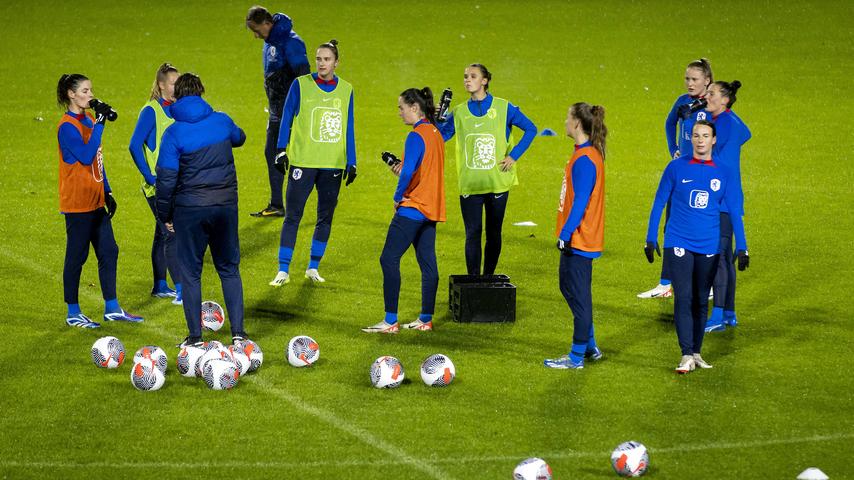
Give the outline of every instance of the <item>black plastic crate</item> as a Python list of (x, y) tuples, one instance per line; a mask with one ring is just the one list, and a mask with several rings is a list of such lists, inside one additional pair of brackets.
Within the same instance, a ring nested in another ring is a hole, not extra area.
[(515, 322), (516, 286), (508, 282), (510, 278), (505, 275), (479, 276), (458, 275), (450, 277), (449, 286), (449, 307), (455, 322), (476, 322), (480, 323), (503, 322)]

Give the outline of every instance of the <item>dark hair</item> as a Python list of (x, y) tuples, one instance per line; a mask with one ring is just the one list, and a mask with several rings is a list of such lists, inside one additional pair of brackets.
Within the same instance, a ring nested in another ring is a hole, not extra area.
[(60, 78), (57, 87), (57, 101), (60, 107), (67, 108), (70, 103), (70, 98), (68, 95), (68, 90), (76, 91), (81, 83), (84, 81), (89, 80), (85, 75), (79, 74), (63, 74)]
[(206, 91), (199, 77), (192, 73), (184, 73), (177, 78), (175, 85), (175, 92), (174, 92), (176, 100), (188, 96), (201, 96)]
[(692, 128), (692, 134), (694, 129), (698, 126), (707, 126), (711, 128), (713, 137), (716, 137), (716, 128), (713, 122), (711, 122), (707, 120), (697, 120)]
[(425, 87), (421, 89), (411, 88), (404, 91), (400, 94), (405, 104), (409, 105), (413, 105), (417, 104), (421, 109), (426, 118), (432, 123), (436, 124), (435, 114), (435, 110), (433, 93), (429, 87)]
[(150, 100), (160, 100), (162, 97), (162, 92), (159, 85), (160, 82), (165, 82), (168, 74), (172, 72), (177, 73), (179, 72), (174, 66), (167, 62), (161, 65), (158, 69), (156, 75), (152, 88), (150, 95)]
[(740, 81), (736, 80), (730, 82), (720, 81), (713, 83), (720, 88), (722, 98), (727, 96), (728, 100), (726, 108), (730, 108), (736, 101), (736, 94), (742, 85)]
[(338, 41), (335, 39), (331, 39), (330, 41), (323, 43), (317, 47), (318, 50), (322, 48), (326, 48), (331, 50), (334, 54), (336, 60), (340, 59), (339, 58)]
[(264, 7), (259, 5), (253, 5), (249, 10), (246, 16), (245, 20), (247, 24), (251, 22), (255, 24), (261, 24), (265, 22), (273, 23), (273, 17), (271, 13)]
[(709, 61), (705, 58), (700, 58), (700, 59), (690, 62), (686, 68), (695, 68), (701, 70), (708, 79), (708, 84), (707, 82), (706, 87), (710, 86), (714, 80), (711, 66)]
[(593, 146), (597, 149), (604, 159), (606, 150), (606, 139), (608, 131), (604, 122), (605, 114), (605, 108), (599, 105), (590, 105), (586, 103), (580, 102), (572, 105), (571, 110), (571, 114), (574, 118), (578, 119), (585, 134), (588, 135)]
[(492, 76), (485, 65), (478, 63), (474, 63), (469, 65), (469, 67), (479, 68), (483, 77), (486, 78), (487, 82), (483, 89), (488, 92), (489, 87), (489, 83), (491, 80)]

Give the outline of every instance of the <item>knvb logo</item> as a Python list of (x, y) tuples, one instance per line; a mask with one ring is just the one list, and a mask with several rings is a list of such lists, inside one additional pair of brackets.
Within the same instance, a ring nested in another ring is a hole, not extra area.
[(690, 197), (690, 207), (698, 209), (704, 209), (708, 206), (709, 198), (709, 192), (702, 190), (692, 190)]

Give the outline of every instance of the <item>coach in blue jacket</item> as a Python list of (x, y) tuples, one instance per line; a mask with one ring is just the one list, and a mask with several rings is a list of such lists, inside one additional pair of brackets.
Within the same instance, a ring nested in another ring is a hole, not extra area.
[(244, 132), (223, 112), (215, 112), (201, 97), (205, 90), (199, 77), (187, 72), (178, 78), (175, 84), (175, 99), (171, 112), (175, 121), (163, 134), (156, 169), (156, 203), (159, 219), (175, 232), (179, 267), (183, 283), (184, 309), (189, 335), (180, 345), (194, 344), (201, 341), (201, 276), (205, 251), (210, 246), (212, 259), (220, 277), (234, 343), (246, 339), (243, 324), (244, 311), (242, 282), (239, 270), (240, 256), (238, 233), (238, 206), (237, 179), (232, 148), (242, 146), (246, 138)]

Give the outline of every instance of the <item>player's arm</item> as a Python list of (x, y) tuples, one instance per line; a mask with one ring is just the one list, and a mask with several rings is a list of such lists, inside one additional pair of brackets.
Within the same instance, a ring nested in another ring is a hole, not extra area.
[(571, 173), (571, 180), (573, 191), (573, 199), (564, 199), (571, 203), (571, 209), (566, 221), (561, 230), (559, 238), (565, 242), (569, 242), (574, 231), (579, 227), (589, 203), (590, 198), (596, 181), (596, 169), (592, 161), (586, 155), (578, 158), (574, 164)]
[(524, 131), (522, 139), (514, 147), (510, 152), (509, 155), (513, 160), (518, 161), (531, 145), (535, 138), (538, 132), (536, 125), (525, 115), (521, 112), (520, 108), (512, 104), (508, 104), (508, 111), (506, 133), (508, 140), (510, 136), (511, 128), (514, 126)]
[(348, 110), (348, 123), (346, 135), (346, 147), (347, 167), (355, 167), (356, 163), (356, 157), (354, 117), (354, 93), (351, 91)]
[(672, 194), (674, 185), (674, 162), (671, 161), (665, 169), (662, 175), (655, 197), (648, 221), (648, 230), (646, 238), (647, 242), (653, 242), (657, 244), (657, 238), (659, 225), (663, 210), (667, 202), (670, 198)]
[(677, 130), (679, 117), (678, 116), (678, 102), (675, 102), (665, 121), (665, 132), (670, 158), (673, 158), (678, 150)]
[(229, 118), (231, 120), (231, 124), (230, 139), (233, 147), (239, 147), (243, 146), (246, 140), (246, 136), (244, 131), (239, 127)]
[(161, 144), (156, 165), (156, 203), (158, 218), (165, 223), (172, 223), (174, 195), (178, 180), (180, 151), (175, 139), (170, 129), (167, 129), (161, 140)]
[(156, 179), (145, 159), (144, 148), (147, 143), (150, 150), (155, 150), (157, 138), (153, 139), (155, 145), (148, 144), (152, 137), (152, 133), (156, 127), (155, 111), (150, 106), (146, 106), (140, 114), (129, 144), (129, 151), (136, 166), (144, 178), (145, 182), (150, 185), (154, 185)]
[(453, 112), (449, 112), (446, 116), (446, 122), (437, 122), (436, 126), (443, 138), (443, 141), (448, 142), (455, 134), (455, 124), (453, 114)]
[(289, 142), (293, 120), (295, 116), (299, 113), (300, 103), (300, 89), (298, 81), (293, 81), (288, 92), (282, 113), (279, 133), (277, 145), (278, 149), (282, 150), (286, 149)]
[(402, 201), (404, 192), (406, 191), (416, 170), (420, 167), (426, 147), (422, 137), (417, 133), (413, 131), (408, 134), (405, 143), (404, 154), (397, 186), (394, 196), (394, 202), (398, 203)]
[(71, 164), (78, 162), (87, 166), (92, 164), (101, 145), (101, 141), (104, 128), (104, 124), (96, 123), (88, 142), (84, 141), (79, 131), (71, 123), (65, 123), (60, 126), (58, 134), (59, 144), (63, 154), (64, 162)]

